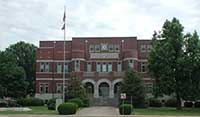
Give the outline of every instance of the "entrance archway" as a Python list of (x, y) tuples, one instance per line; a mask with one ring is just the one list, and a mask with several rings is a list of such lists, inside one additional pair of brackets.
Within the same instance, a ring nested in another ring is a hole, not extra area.
[(117, 82), (114, 86), (114, 95), (117, 96), (119, 95), (120, 91), (121, 82)]
[(94, 85), (90, 82), (86, 82), (84, 85), (86, 92), (88, 96), (93, 96), (94, 92)]
[(99, 88), (99, 97), (109, 97), (109, 92), (110, 94), (109, 88), (109, 84), (105, 82), (101, 82), (103, 83), (100, 83)]

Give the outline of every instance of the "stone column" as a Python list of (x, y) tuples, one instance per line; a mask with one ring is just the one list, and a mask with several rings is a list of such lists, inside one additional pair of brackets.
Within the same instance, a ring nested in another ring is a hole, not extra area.
[(95, 84), (94, 89), (94, 98), (98, 98), (99, 96), (98, 88), (97, 84)]
[(109, 94), (109, 98), (114, 98), (114, 87), (112, 83), (110, 87), (109, 90), (110, 88)]

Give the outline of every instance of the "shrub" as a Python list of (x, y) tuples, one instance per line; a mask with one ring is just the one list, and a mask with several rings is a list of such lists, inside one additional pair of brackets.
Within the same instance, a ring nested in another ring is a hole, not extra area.
[(69, 100), (68, 101), (68, 102), (72, 102), (78, 105), (78, 107), (83, 107), (83, 101), (79, 98), (74, 98)]
[(84, 98), (83, 100), (82, 98), (83, 103), (83, 107), (89, 107), (89, 99), (88, 98)]
[(2, 100), (1, 102), (0, 100), (0, 107), (7, 107), (8, 106), (7, 102)]
[(194, 105), (195, 108), (200, 108), (200, 101), (196, 101)]
[(56, 106), (56, 98), (51, 98), (53, 99), (48, 100), (47, 104), (48, 110), (55, 110)]
[(59, 114), (64, 115), (68, 115), (75, 114), (78, 108), (77, 104), (68, 102), (66, 103), (64, 103), (58, 106), (58, 110)]
[(150, 98), (149, 101), (149, 106), (152, 107), (161, 107), (162, 105), (162, 104), (160, 100), (154, 98)]
[(121, 104), (119, 108), (119, 111), (122, 116), (122, 114), (125, 115), (130, 115), (132, 112), (133, 108), (131, 104)]
[(193, 102), (187, 101), (185, 102), (184, 103), (184, 107), (193, 107)]
[(20, 107), (19, 103), (18, 105), (16, 101), (17, 100), (10, 100), (12, 99), (8, 100), (7, 101), (8, 107)]
[(173, 99), (169, 99), (165, 102), (165, 106), (168, 107), (176, 107), (177, 105), (177, 100), (172, 98)]
[(43, 106), (44, 105), (44, 101), (42, 99), (34, 98), (21, 98), (17, 100), (17, 103), (21, 105), (22, 106)]

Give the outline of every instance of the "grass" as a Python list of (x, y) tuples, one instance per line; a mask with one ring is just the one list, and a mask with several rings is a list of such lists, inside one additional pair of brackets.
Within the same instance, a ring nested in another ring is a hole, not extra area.
[(160, 108), (155, 108), (139, 109), (134, 109), (133, 112), (134, 110), (133, 114), (138, 115), (167, 115), (182, 116), (200, 116), (200, 108), (184, 108), (181, 110), (176, 110), (176, 108), (170, 107), (162, 107)]
[(28, 107), (32, 109), (31, 111), (20, 111), (22, 112), (18, 111), (0, 111), (0, 114), (58, 114), (58, 112), (54, 110), (47, 110), (49, 109), (45, 106), (34, 106), (32, 107)]

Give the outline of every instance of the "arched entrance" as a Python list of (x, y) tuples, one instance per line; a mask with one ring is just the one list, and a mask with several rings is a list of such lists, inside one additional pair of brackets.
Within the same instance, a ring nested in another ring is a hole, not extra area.
[(114, 93), (115, 97), (119, 96), (120, 90), (121, 82), (117, 82), (114, 86)]
[(89, 97), (93, 97), (94, 91), (94, 85), (90, 82), (86, 82), (84, 85), (86, 92)]
[(103, 83), (100, 83), (99, 88), (99, 97), (109, 97), (109, 91), (110, 93), (109, 88), (109, 84), (105, 82), (101, 82)]

